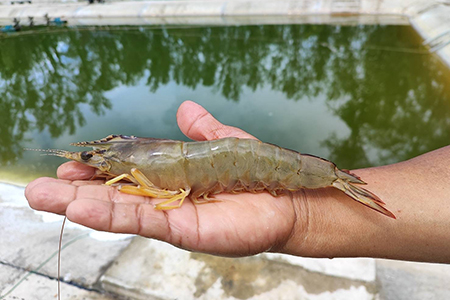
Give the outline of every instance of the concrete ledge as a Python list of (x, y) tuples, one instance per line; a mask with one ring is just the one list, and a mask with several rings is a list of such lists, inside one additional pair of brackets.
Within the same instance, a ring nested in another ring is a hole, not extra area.
[[(269, 259), (264, 255), (240, 258), (226, 258), (184, 251), (162, 242), (137, 237), (101, 278), (102, 287), (109, 292), (134, 299), (267, 299), (355, 299), (368, 300), (376, 298), (377, 291), (373, 275), (370, 282), (338, 275), (333, 270), (331, 275), (325, 274), (319, 271), (313, 271), (303, 268), (302, 263), (296, 265), (279, 261), (282, 255)], [(352, 273), (353, 259), (340, 260), (339, 272), (345, 272)], [(369, 263), (363, 270), (375, 275), (375, 263)], [(320, 266), (330, 270), (324, 263)], [(358, 262), (356, 268), (361, 266)]]
[(382, 15), (361, 15), (343, 16), (321, 15), (289, 16), (276, 16), (266, 16), (262, 18), (259, 16), (223, 16), (219, 17), (215, 16), (192, 17), (152, 17), (130, 18), (80, 18), (71, 20), (71, 25), (76, 26), (103, 26), (126, 25), (144, 26), (153, 25), (167, 25), (218, 26), (245, 25), (291, 24), (328, 24), (351, 25), (365, 24), (402, 25), (410, 25), (408, 19), (400, 16)]
[[(10, 25), (15, 17), (24, 21), (33, 16), (35, 24), (45, 23), (44, 15), (50, 18), (61, 18), (67, 21), (69, 25), (158, 25), (162, 24), (195, 25), (276, 24), (296, 23), (335, 24), (395, 24), (400, 25), (411, 24), (429, 44), (431, 49), (437, 53), (450, 68), (450, 65), (450, 17), (450, 4), (437, 0), (394, 0), (390, 1), (370, 0), (327, 0), (319, 1), (305, 0), (301, 1), (289, 0), (268, 0), (264, 1), (252, 0), (207, 0), (190, 1), (144, 1), (114, 2), (89, 5), (85, 3), (52, 3), (13, 5), (5, 5), (0, 8), (0, 25)], [(261, 16), (265, 18), (254, 19)]]
[[(48, 277), (36, 274), (29, 274), (26, 280), (20, 284), (20, 280), (25, 276), (27, 276), (28, 272), (5, 265), (0, 265), (0, 283), (3, 283), (2, 274), (9, 277), (9, 281), (0, 286), (0, 292), (2, 296), (12, 289), (17, 284), (19, 285), (9, 294), (4, 299), (10, 300), (17, 299), (35, 300), (50, 299), (56, 299), (57, 289), (57, 281)], [(62, 299), (78, 299), (101, 300), (110, 300), (117, 299), (114, 297), (110, 297), (97, 292), (85, 290), (85, 289), (69, 284), (63, 282), (61, 283)]]
[(411, 26), (424, 38), (424, 44), (429, 46), (431, 52), (436, 52), (448, 67), (450, 67), (450, 4), (439, 3), (431, 4), (429, 1), (427, 6), (422, 8), (419, 12), (411, 16), (410, 19)]
[[(0, 238), (0, 296), (5, 294), (29, 272), (25, 270), (32, 270), (38, 274), (30, 276), (5, 299), (49, 299), (56, 294), (57, 280), (57, 262), (56, 253), (58, 246), (62, 217), (48, 213), (35, 211), (30, 209), (24, 196), (24, 188), (7, 184), (0, 183), (0, 227), (2, 231)], [(109, 299), (100, 297), (96, 298), (98, 293), (91, 293), (84, 290), (94, 288), (103, 272), (128, 245), (131, 240), (122, 235), (100, 236), (98, 232), (67, 221), (62, 245), (69, 245), (61, 253), (62, 266), (61, 275), (68, 284), (64, 284), (63, 291), (64, 299), (69, 299), (69, 295), (74, 297), (70, 299)]]
[(378, 283), (381, 289), (380, 298), (386, 300), (412, 300), (435, 299), (447, 299), (450, 292), (450, 265), (408, 262), (401, 261), (385, 260), (379, 259), (377, 262), (377, 271)]
[(89, 5), (85, 3), (33, 4), (26, 4), (18, 6), (12, 5), (1, 6), (0, 19), (8, 19), (32, 16), (36, 18), (43, 18), (46, 13), (50, 18), (59, 17), (68, 19), (87, 18), (127, 18), (156, 17), (219, 16), (264, 16), (285, 15), (283, 16), (354, 14), (362, 15), (366, 14), (373, 15), (393, 15), (404, 16), (405, 5), (413, 1), (407, 0), (395, 0), (388, 3), (373, 0), (333, 1), (329, 0), (320, 2), (306, 0), (302, 1), (287, 0), (283, 1), (270, 0), (266, 1), (246, 0), (214, 1), (141, 1), (117, 2)]
[[(444, 5), (442, 4), (434, 6), (420, 14), (414, 16), (410, 18), (411, 23), (414, 28), (423, 36), (429, 37), (424, 42), (432, 45), (439, 37), (445, 38), (445, 34), (448, 33), (450, 36), (450, 2), (449, 5)], [(450, 37), (446, 40), (450, 42)]]

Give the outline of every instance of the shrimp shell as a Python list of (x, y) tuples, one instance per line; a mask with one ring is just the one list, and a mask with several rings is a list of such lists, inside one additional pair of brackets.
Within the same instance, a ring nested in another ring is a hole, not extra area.
[[(233, 193), (267, 191), (275, 196), (288, 191), (294, 192), (303, 188), (310, 189), (333, 187), (342, 191), (353, 199), (391, 218), (396, 217), (384, 207), (384, 202), (371, 192), (359, 186), (366, 183), (355, 175), (337, 168), (335, 164), (329, 161), (315, 156), (303, 154), (274, 145), (251, 139), (227, 138), (209, 141), (191, 142), (118, 135), (111, 135), (103, 139), (95, 141), (75, 143), (74, 146), (93, 147), (93, 151), (71, 152), (60, 150), (52, 150), (49, 154), (65, 157), (97, 168), (101, 174), (117, 178), (106, 182), (111, 184), (123, 179), (136, 183), (137, 187), (123, 187), (121, 191), (129, 193), (170, 199), (157, 205), (156, 209), (170, 209), (180, 207), (187, 195), (196, 203), (209, 201), (208, 196), (224, 192)], [(179, 205), (167, 205), (179, 200)]]

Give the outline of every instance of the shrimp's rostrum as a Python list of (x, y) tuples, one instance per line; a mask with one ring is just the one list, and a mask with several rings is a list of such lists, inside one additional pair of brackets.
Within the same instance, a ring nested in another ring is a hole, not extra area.
[(384, 207), (384, 203), (374, 194), (359, 186), (365, 183), (355, 175), (337, 168), (335, 164), (327, 160), (310, 155), (306, 155), (270, 144), (250, 139), (227, 138), (209, 141), (191, 142), (117, 135), (111, 135), (103, 139), (89, 142), (80, 142), (72, 145), (92, 147), (92, 151), (74, 152), (59, 150), (46, 150), (51, 154), (74, 160), (98, 168), (98, 174), (111, 179), (105, 183), (111, 185), (121, 180), (131, 181), (134, 185), (124, 185), (119, 187), (121, 192), (166, 199), (155, 206), (156, 209), (165, 210), (180, 207), (187, 196), (195, 203), (204, 203), (212, 200), (208, 196), (224, 192), (238, 193), (243, 192), (258, 192), (267, 191), (275, 196), (286, 191), (294, 192), (303, 188), (312, 189), (331, 187), (339, 189), (353, 199), (389, 217), (396, 217)]

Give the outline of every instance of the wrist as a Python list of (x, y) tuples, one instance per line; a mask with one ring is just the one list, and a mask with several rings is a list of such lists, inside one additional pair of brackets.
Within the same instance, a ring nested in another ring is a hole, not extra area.
[(330, 188), (305, 191), (306, 197), (294, 197), (294, 204), (299, 212), (293, 233), (280, 252), (301, 256), (314, 257), (370, 257), (433, 262), (450, 262), (450, 254), (447, 250), (450, 246), (449, 222), (450, 218), (450, 174), (436, 166), (430, 166), (425, 156), (399, 164), (354, 171), (369, 184), (365, 187), (385, 201), (386, 205), (396, 216), (396, 220), (384, 216), (354, 201), (339, 191)]
[[(307, 257), (359, 257), (363, 256), (378, 257), (385, 257), (384, 249), (380, 250), (380, 246), (388, 242), (386, 232), (392, 232), (397, 220), (393, 220), (362, 205), (334, 188), (325, 188), (327, 189), (307, 190), (294, 196), (294, 203), (297, 213), (297, 220), (292, 234), (280, 252)], [(384, 193), (374, 182), (366, 187), (384, 200)], [(361, 171), (361, 177), (366, 180), (371, 179), (370, 172)], [(386, 199), (388, 209), (396, 209)]]

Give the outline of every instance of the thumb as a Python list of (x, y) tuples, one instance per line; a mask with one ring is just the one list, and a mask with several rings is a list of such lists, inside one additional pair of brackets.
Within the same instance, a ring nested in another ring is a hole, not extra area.
[(216, 119), (206, 110), (201, 106), (191, 101), (185, 101), (180, 106), (177, 113), (177, 118), (178, 126), (185, 135), (190, 138), (198, 141), (218, 139), (228, 137), (234, 137), (252, 139), (256, 139), (255, 137), (238, 128), (222, 124)]

